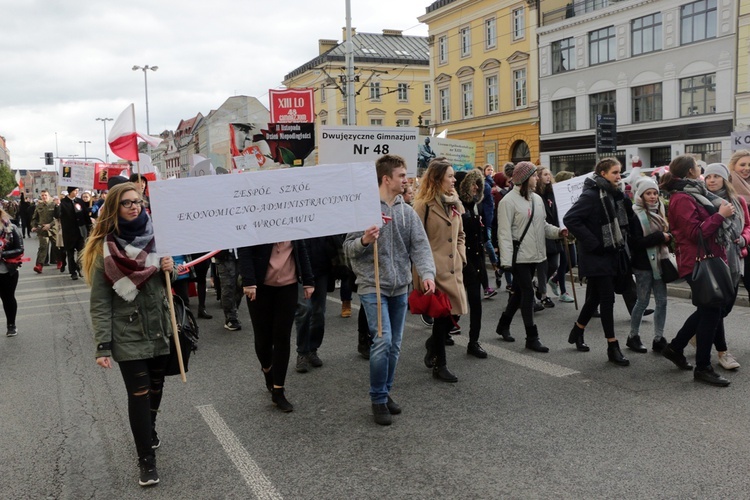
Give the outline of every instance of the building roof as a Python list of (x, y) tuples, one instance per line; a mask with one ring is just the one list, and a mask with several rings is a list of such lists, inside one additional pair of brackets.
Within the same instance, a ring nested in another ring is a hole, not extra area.
[[(367, 33), (355, 33), (352, 38), (354, 46), (354, 57), (355, 63), (389, 64), (429, 66), (429, 53), (427, 37), (416, 36), (390, 35)], [(294, 70), (285, 76), (284, 81), (298, 76), (325, 63), (345, 61), (345, 49), (343, 41), (331, 49)]]
[(436, 0), (426, 8), (426, 13), (428, 14), (442, 7), (454, 2), (456, 0)]

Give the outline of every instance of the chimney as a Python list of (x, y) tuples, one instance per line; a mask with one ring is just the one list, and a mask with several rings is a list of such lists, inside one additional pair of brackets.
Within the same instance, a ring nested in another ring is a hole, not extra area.
[(325, 39), (319, 39), (319, 55), (321, 55), (331, 49), (338, 45), (338, 41), (337, 40)]
[(387, 29), (383, 29), (382, 32), (384, 36), (402, 36), (402, 30)]
[[(342, 27), (342, 41), (346, 41), (347, 39), (347, 32), (346, 27)], [(352, 36), (356, 35), (356, 28), (354, 27), (351, 28), (352, 34)]]

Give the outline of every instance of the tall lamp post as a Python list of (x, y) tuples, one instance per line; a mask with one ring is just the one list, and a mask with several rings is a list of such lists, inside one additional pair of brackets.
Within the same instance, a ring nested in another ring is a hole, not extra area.
[(83, 144), (84, 146), (84, 161), (86, 161), (88, 157), (87, 156), (87, 144), (90, 144), (91, 142), (92, 141), (87, 141), (83, 140), (85, 141), (78, 141), (78, 142)]
[(102, 121), (104, 128), (104, 137), (105, 159), (105, 163), (108, 163), (108, 158), (107, 129), (106, 122), (109, 121), (113, 121), (113, 119), (111, 118), (97, 118), (94, 120), (98, 121)]
[(148, 96), (147, 70), (156, 71), (158, 68), (158, 66), (151, 66), (147, 65), (143, 66), (134, 65), (132, 68), (133, 71), (142, 70), (144, 74), (145, 96), (146, 110), (147, 130), (147, 134), (150, 135), (149, 111)]

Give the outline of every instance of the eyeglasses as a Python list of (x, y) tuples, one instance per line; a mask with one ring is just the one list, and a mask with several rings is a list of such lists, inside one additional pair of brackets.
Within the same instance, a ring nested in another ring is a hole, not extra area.
[(141, 199), (137, 200), (131, 200), (127, 199), (129, 200), (124, 200), (120, 201), (120, 206), (121, 206), (127, 209), (131, 208), (134, 204), (139, 206), (143, 205), (144, 201), (144, 200)]

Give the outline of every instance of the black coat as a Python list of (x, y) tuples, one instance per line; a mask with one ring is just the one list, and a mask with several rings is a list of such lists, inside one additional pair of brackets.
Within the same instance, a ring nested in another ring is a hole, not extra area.
[[(12, 224), (10, 232), (6, 234), (4, 243), (1, 251), (0, 252), (0, 258), (3, 260), (20, 257), (24, 254), (24, 245), (23, 236), (19, 228), (14, 224)], [(16, 272), (20, 264), (13, 264), (6, 262), (6, 266), (10, 273)]]
[(59, 219), (62, 227), (63, 243), (66, 248), (76, 248), (82, 246), (84, 239), (79, 228), (81, 224), (83, 212), (83, 202), (79, 197), (72, 200), (67, 196), (60, 200), (60, 205), (55, 208), (55, 218)]
[[(550, 189), (540, 195), (544, 203), (546, 218), (546, 222), (557, 227), (559, 224), (557, 207), (552, 189)], [(548, 239), (546, 241), (546, 252), (548, 256), (561, 253), (563, 252), (562, 239)]]
[(479, 214), (480, 210), (476, 203), (462, 201), (465, 211), (462, 215), (465, 238), (466, 254), (467, 262), (463, 269), (464, 285), (475, 285), (481, 283), (480, 273), (485, 271), (484, 243), (486, 231), (482, 223), (482, 219)]
[[(602, 226), (612, 221), (602, 205), (599, 188), (592, 179), (586, 179), (583, 191), (579, 198), (566, 214), (563, 221), (565, 226), (577, 239), (579, 251), (578, 262), (579, 272), (582, 277), (605, 276), (616, 276), (618, 268), (617, 250), (613, 248), (605, 248), (602, 233)], [(614, 194), (615, 202), (623, 201), (629, 219), (632, 213), (632, 205), (622, 192), (618, 191)], [(627, 239), (628, 228), (623, 228), (623, 237)]]
[[(243, 287), (260, 285), (264, 283), (273, 249), (274, 244), (265, 244), (256, 246), (244, 247), (238, 249), (238, 261)], [(304, 240), (292, 241), (293, 249), (293, 254), (298, 282), (300, 282), (305, 286), (314, 286), (314, 277), (306, 243)]]
[(631, 266), (636, 269), (643, 270), (652, 270), (651, 264), (646, 249), (661, 245), (666, 243), (664, 233), (660, 231), (644, 236), (643, 229), (638, 215), (633, 212), (630, 217), (629, 225), (630, 233), (629, 243), (631, 251)]

